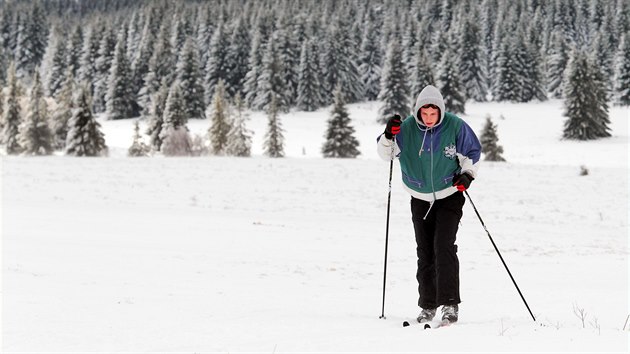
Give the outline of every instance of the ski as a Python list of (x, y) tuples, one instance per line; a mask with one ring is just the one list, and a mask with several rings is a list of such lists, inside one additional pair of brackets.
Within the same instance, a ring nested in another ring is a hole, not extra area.
[(403, 321), (402, 324), (403, 327), (407, 327), (411, 326), (412, 323), (422, 325), (422, 326), (424, 330), (431, 329), (435, 329), (443, 327), (448, 327), (452, 325), (453, 323), (447, 320), (444, 320), (440, 321), (434, 321), (418, 323), (417, 321)]

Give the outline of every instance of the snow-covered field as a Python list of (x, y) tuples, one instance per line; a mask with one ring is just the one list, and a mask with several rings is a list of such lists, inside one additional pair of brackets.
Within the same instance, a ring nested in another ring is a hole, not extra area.
[[(479, 134), (488, 112), (493, 116), (508, 163), (484, 163), (469, 192), (538, 320), (534, 324), (468, 202), (458, 236), (461, 273), (460, 323), (452, 327), (423, 332), (419, 326), (401, 328), (401, 322), (416, 317), (415, 247), (408, 197), (402, 189), (399, 171), (395, 169), (392, 196), (386, 312), (387, 320), (380, 320), (388, 165), (376, 156), (375, 139), (384, 127), (375, 123), (376, 102), (349, 106), (363, 154), (357, 160), (321, 159), (320, 154), (328, 111), (283, 115), (287, 158), (274, 160), (261, 156), (266, 117), (253, 113), (248, 126), (255, 132), (253, 158), (124, 158), (133, 132), (131, 121), (102, 122), (110, 150), (110, 158), (77, 158), (58, 156), (40, 158), (2, 157), (2, 352), (184, 352), (250, 352), (273, 353), (323, 352), (628, 352), (630, 332), (621, 330), (629, 312), (629, 298), (628, 109), (611, 109), (613, 137), (593, 142), (560, 141), (563, 121), (561, 101), (529, 104), (468, 104), (466, 119)], [(191, 132), (204, 133), (210, 125), (206, 120), (190, 122)], [(574, 313), (574, 307), (586, 311), (585, 325)], [(582, 164), (591, 172), (586, 176), (579, 175)]]

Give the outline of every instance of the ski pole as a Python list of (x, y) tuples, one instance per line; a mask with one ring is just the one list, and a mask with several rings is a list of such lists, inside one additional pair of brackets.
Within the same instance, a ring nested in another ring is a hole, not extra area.
[(490, 240), (502, 263), (511, 279), (527, 309), (533, 320), (536, 322), (536, 319), (531, 310), (522, 293), (510, 271), (500, 252), (488, 230), (472, 200), (470, 196), (467, 191), (464, 191), (470, 202), (483, 227), (487, 234)]
[(391, 186), (393, 170), (394, 156), (394, 145), (396, 142), (394, 137), (392, 144), (392, 150), (390, 163), (389, 178), (388, 197), (387, 208), (386, 229), (385, 246), (384, 265), (383, 282), (382, 305), (382, 311), (380, 319), (386, 319), (384, 312), (385, 304), (386, 283), (387, 265), (388, 248), (389, 226), (390, 211), (391, 197)]

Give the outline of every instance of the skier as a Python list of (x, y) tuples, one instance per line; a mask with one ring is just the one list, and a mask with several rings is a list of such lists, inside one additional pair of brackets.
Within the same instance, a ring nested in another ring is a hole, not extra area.
[(458, 320), (460, 298), (459, 287), (459, 263), (457, 255), (456, 235), (465, 199), (463, 193), (476, 177), (481, 148), (479, 140), (468, 124), (454, 114), (446, 112), (443, 97), (436, 87), (429, 85), (424, 88), (417, 97), (413, 113), (403, 121), (399, 115), (392, 116), (387, 123), (385, 131), (377, 140), (378, 152), (382, 159), (389, 161), (395, 157), (399, 158), (404, 189), (411, 194), (411, 210), (417, 248), (417, 275), (420, 313), (416, 320), (421, 323), (432, 321), (436, 314), (438, 307), (442, 306), (442, 323), (447, 325)]

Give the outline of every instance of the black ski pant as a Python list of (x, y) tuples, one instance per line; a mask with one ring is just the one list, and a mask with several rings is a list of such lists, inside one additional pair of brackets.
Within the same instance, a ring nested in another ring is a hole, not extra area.
[(443, 305), (452, 305), (460, 303), (459, 282), (459, 261), (457, 255), (456, 235), (462, 214), (462, 210), (465, 200), (463, 193), (457, 192), (443, 199), (436, 200), (429, 211), (430, 203), (412, 197), (411, 208), (417, 246), (417, 272), (416, 276), (418, 283), (419, 298), (418, 305), (425, 309), (433, 309)]

